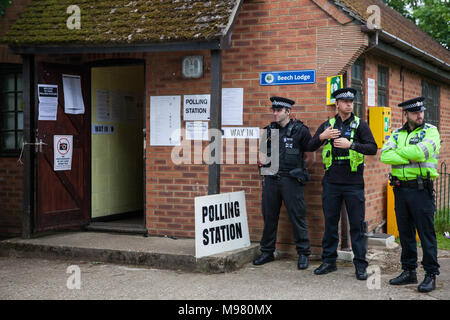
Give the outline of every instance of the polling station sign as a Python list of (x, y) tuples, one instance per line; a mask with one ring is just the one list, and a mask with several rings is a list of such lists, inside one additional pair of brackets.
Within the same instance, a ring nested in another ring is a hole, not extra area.
[(245, 195), (244, 191), (237, 192), (204, 196), (195, 198), (195, 249), (197, 258), (246, 247), (250, 245), (250, 241), (248, 229)]
[(311, 84), (315, 83), (316, 78), (316, 74), (315, 70), (296, 70), (292, 71), (280, 71), (260, 72), (260, 85), (264, 86), (269, 85), (288, 85), (307, 84)]

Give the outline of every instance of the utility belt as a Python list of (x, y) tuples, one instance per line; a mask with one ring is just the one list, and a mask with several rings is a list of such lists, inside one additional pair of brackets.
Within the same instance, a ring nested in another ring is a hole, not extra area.
[(305, 185), (309, 180), (310, 182), (310, 176), (306, 168), (295, 168), (293, 169), (288, 171), (284, 171), (280, 170), (275, 174), (266, 176), (270, 178), (279, 180), (283, 177), (287, 177), (296, 179), (301, 185)]
[(390, 185), (394, 187), (409, 188), (417, 188), (418, 190), (422, 190), (427, 189), (429, 192), (431, 196), (433, 196), (434, 190), (433, 185), (433, 181), (429, 178), (425, 179), (422, 177), (418, 176), (417, 179), (413, 180), (399, 180), (396, 176), (392, 176), (391, 174), (389, 175)]

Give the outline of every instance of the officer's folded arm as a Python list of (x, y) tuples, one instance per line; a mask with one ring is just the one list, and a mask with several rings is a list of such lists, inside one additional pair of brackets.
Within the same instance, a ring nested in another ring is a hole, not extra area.
[(395, 165), (409, 164), (410, 160), (400, 155), (396, 152), (396, 150), (391, 149), (382, 152), (380, 160), (382, 162), (386, 164)]
[(403, 147), (396, 150), (398, 154), (399, 155), (409, 160), (409, 161), (420, 162), (426, 161), (427, 159), (424, 153), (419, 146), (415, 145), (411, 145), (409, 146)]

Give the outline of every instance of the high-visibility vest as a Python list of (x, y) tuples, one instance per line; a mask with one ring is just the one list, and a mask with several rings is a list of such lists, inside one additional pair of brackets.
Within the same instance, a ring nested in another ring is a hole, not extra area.
[(392, 175), (401, 180), (413, 180), (420, 176), (426, 179), (429, 175), (431, 179), (438, 177), (437, 166), (440, 147), (440, 136), (436, 127), (430, 124), (425, 123), (424, 125), (417, 128), (408, 134), (405, 127), (395, 130), (387, 142), (383, 145), (381, 156), (381, 162), (392, 165)]
[[(349, 149), (349, 156), (344, 156), (332, 157), (332, 146), (331, 139), (329, 139), (323, 148), (322, 153), (322, 161), (327, 171), (332, 164), (334, 160), (349, 160), (351, 169), (352, 172), (356, 172), (360, 164), (364, 163), (364, 155), (354, 150)], [(354, 120), (350, 124), (351, 133), (350, 138), (350, 142), (353, 143), (355, 133), (360, 123), (360, 118), (354, 115)], [(334, 127), (336, 120), (334, 117), (329, 120), (330, 127)]]

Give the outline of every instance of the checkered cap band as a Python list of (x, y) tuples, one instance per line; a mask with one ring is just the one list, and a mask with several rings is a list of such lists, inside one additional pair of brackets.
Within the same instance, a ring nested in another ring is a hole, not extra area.
[(354, 99), (354, 95), (355, 96), (351, 91), (347, 91), (342, 93), (341, 93), (337, 95), (336, 95), (335, 99)]
[(276, 100), (272, 102), (272, 106), (275, 107), (286, 107), (291, 108), (292, 106), (292, 105), (286, 102), (280, 101), (276, 101)]
[(403, 106), (403, 109), (408, 109), (417, 107), (421, 107), (425, 105), (424, 104), (423, 101), (418, 101), (414, 102), (414, 103)]

